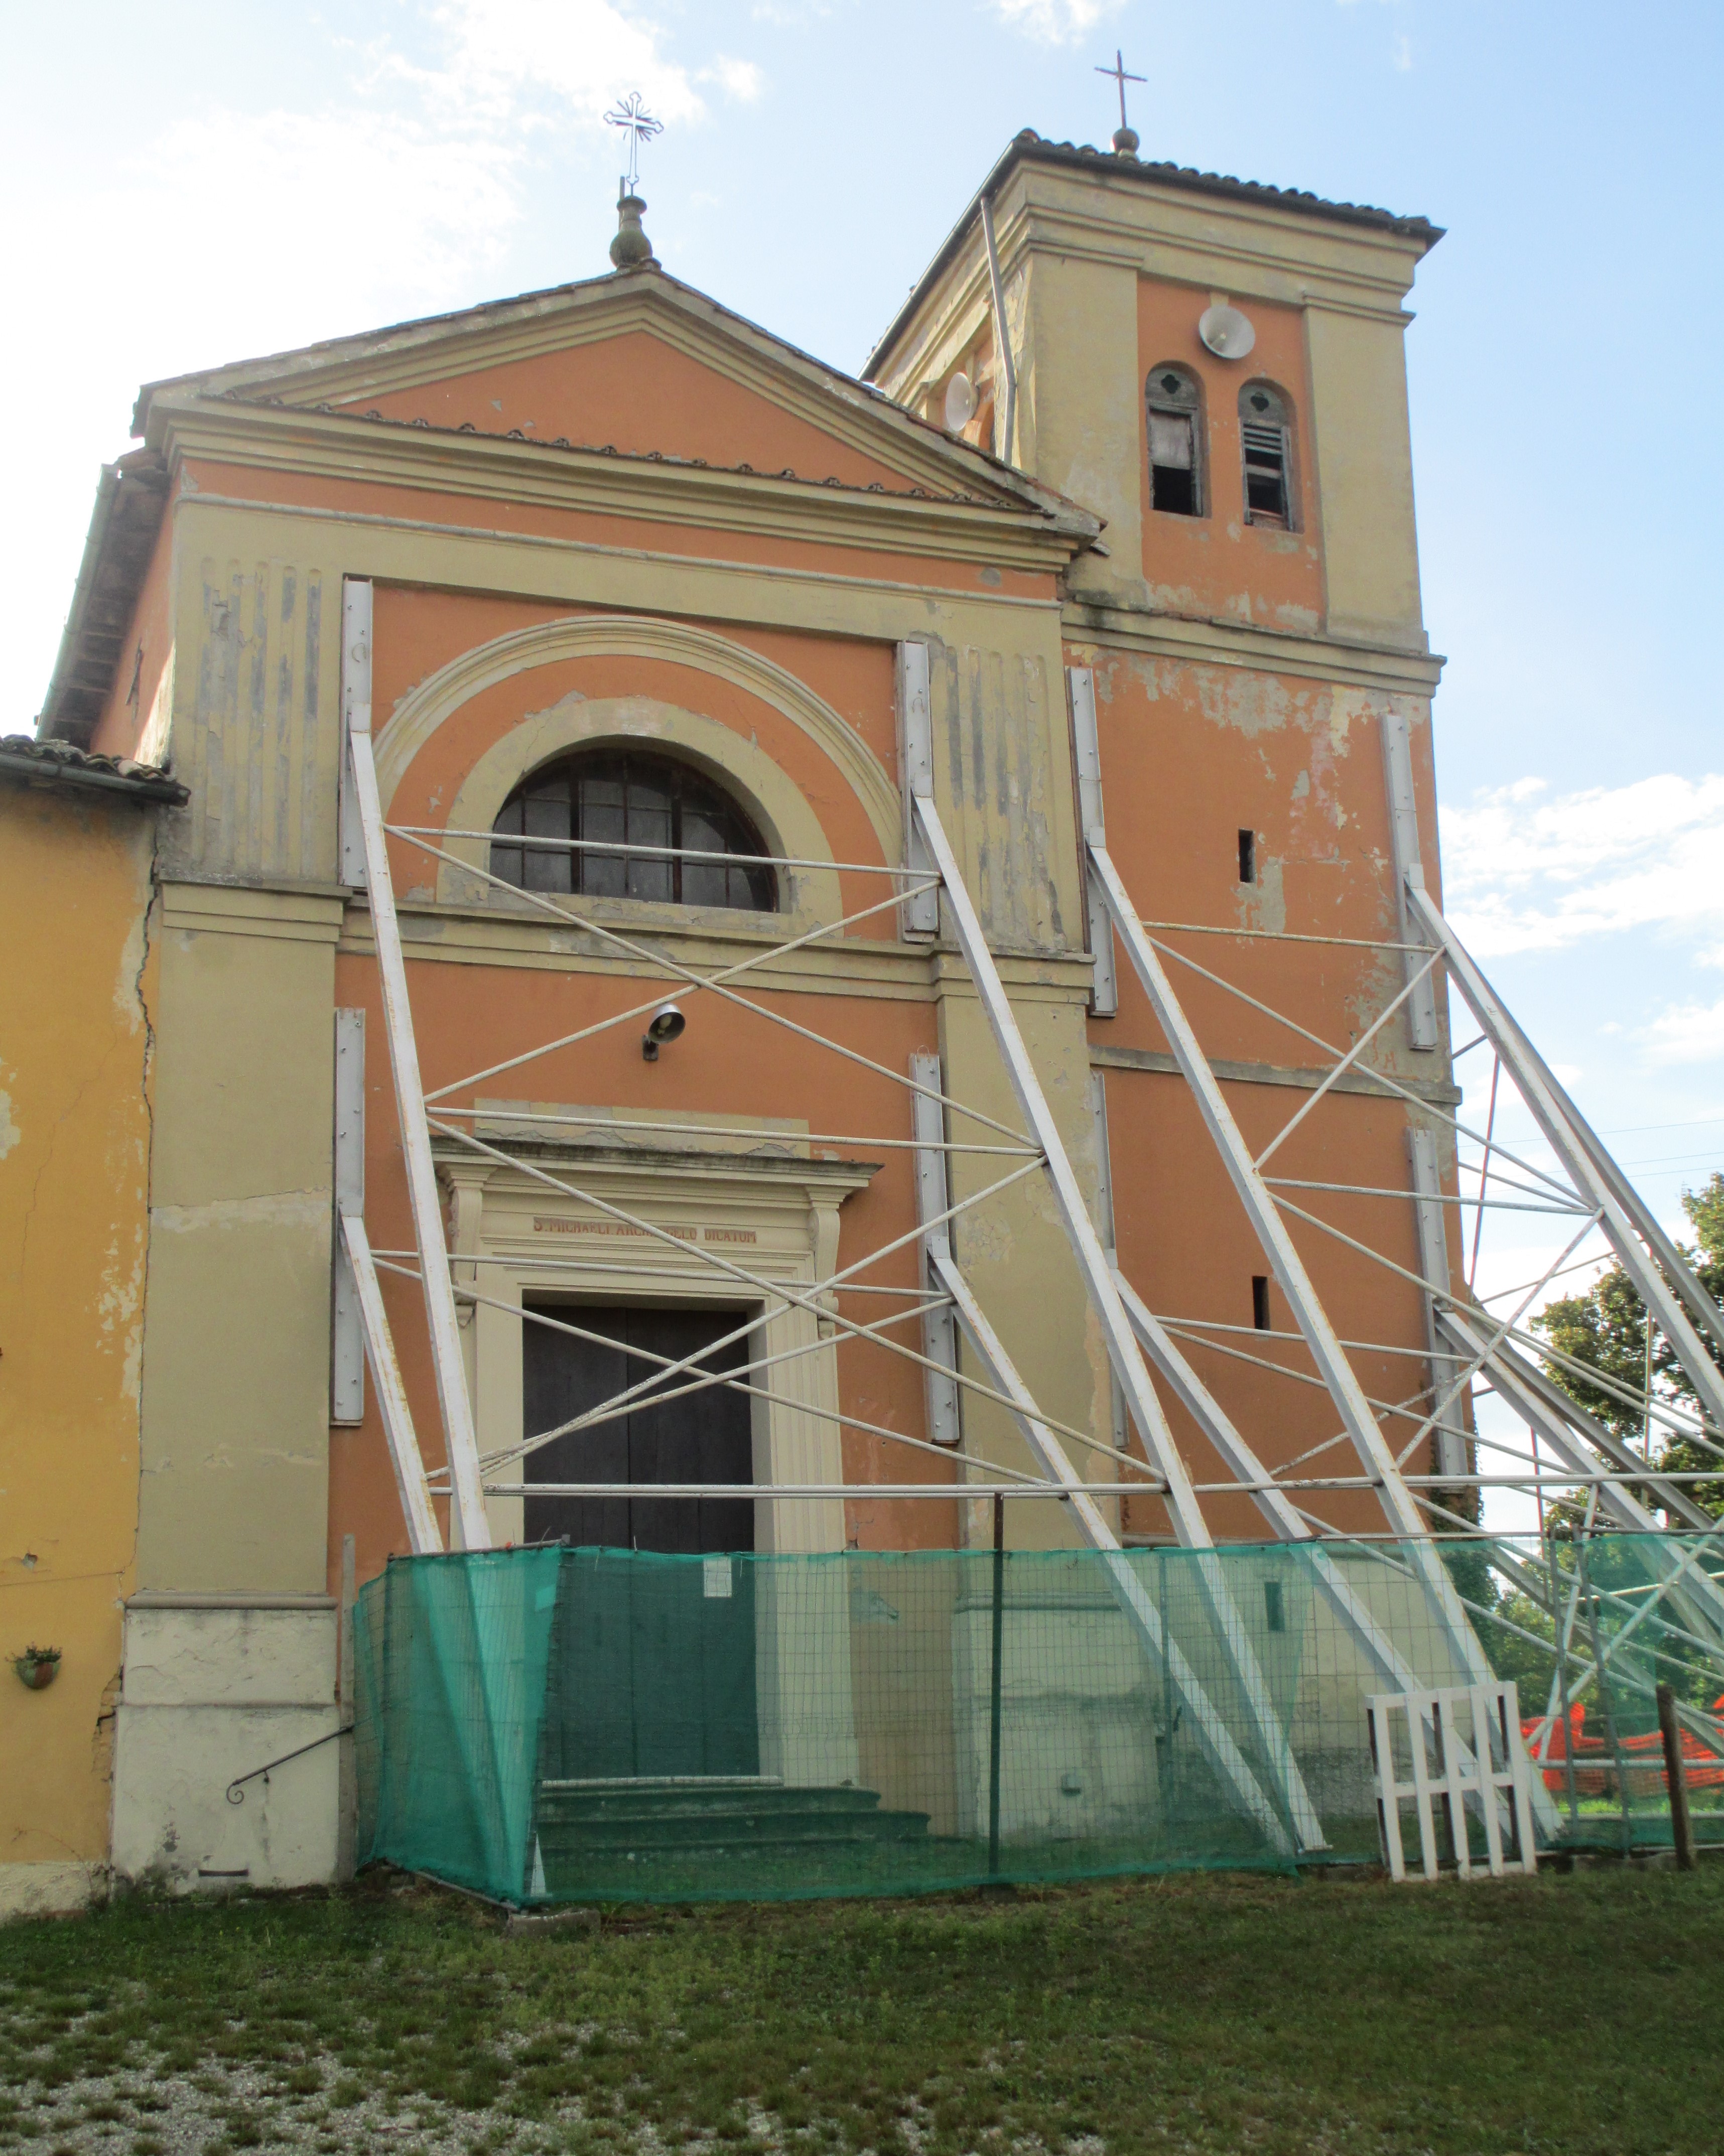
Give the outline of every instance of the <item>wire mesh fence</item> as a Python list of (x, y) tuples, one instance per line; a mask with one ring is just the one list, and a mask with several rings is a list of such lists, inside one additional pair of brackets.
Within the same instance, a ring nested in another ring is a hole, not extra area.
[(889, 1893), (1192, 1867), (1234, 1868), (1378, 1858), (1380, 1830), (1365, 1701), (1384, 1691), (1474, 1683), (1485, 1670), (1519, 1686), (1521, 1738), (1534, 1765), (1540, 1845), (1623, 1847), (1669, 1842), (1669, 1808), (1654, 1686), (1675, 1687), (1701, 1839), (1724, 1813), (1724, 1537), (1606, 1534), (1572, 1540), (1460, 1538), (1439, 1549), (1370, 1542), (1173, 1549), (680, 1556), (556, 1547), (396, 1559), (362, 1592), (355, 1620), (361, 1851), (515, 1903)]

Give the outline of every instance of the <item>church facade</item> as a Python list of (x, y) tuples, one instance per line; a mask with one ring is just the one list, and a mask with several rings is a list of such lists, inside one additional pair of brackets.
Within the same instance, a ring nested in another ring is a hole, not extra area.
[[(81, 1792), (75, 1866), (263, 1885), (333, 1877), (342, 1864), (343, 1595), (413, 1544), (340, 1227), (349, 1199), (362, 1210), (439, 1537), (456, 1541), (388, 1006), (347, 744), (369, 727), (490, 1539), (758, 1551), (958, 1547), (992, 1532), (965, 1482), (1033, 1465), (1018, 1423), (986, 1386), (946, 1384), (926, 1284), (916, 1101), (935, 1097), (952, 1245), (977, 1299), (1050, 1423), (1090, 1436), (1078, 1471), (1100, 1489), (1140, 1450), (1065, 1224), (1025, 1162), (1021, 1113), (948, 915), (917, 901), (906, 703), (924, 699), (917, 753), (1036, 1077), (1102, 1239), (1145, 1303), (1195, 1329), (1203, 1380), (1273, 1469), (1332, 1438), (1330, 1401), (1275, 1377), (1290, 1320), (1160, 1028), (1094, 907), (1084, 836), (1101, 828), (1141, 916), (1201, 964), (1181, 991), (1241, 1132), (1260, 1151), (1404, 987), (1398, 869), (1437, 866), (1429, 707), (1438, 674), (1420, 620), (1402, 336), (1427, 223), (1020, 136), (1009, 147), (856, 380), (820, 364), (642, 259), (555, 290), (147, 386), (133, 418), (141, 445), (105, 475), (41, 733), (172, 778), (138, 912), (149, 1034), (148, 1222), (131, 1453), (114, 1459), (136, 1516), (135, 1558), (110, 1597), (111, 1770), (80, 1732), (17, 1804), (14, 1874), (42, 1860), (47, 1812)], [(1286, 1140), (1280, 1173), (1349, 1186), (1323, 1217), (1402, 1263), (1401, 1275), (1314, 1235), (1305, 1257), (1373, 1399), (1419, 1400), (1429, 1337), (1413, 1165), (1418, 1101), (1453, 1102), (1444, 1013), (1412, 995)], [(747, 1378), (521, 1451), (667, 1363)], [(1161, 1496), (1102, 1497), (1111, 1530), (1129, 1543), (1178, 1532)], [(1198, 1484), (1229, 1473), (1175, 1393), (1165, 1412)], [(1355, 1488), (1309, 1501), (1339, 1528), (1380, 1527), (1375, 1500)], [(1068, 1507), (1010, 1507), (1014, 1539), (1070, 1541)], [(1248, 1495), (1205, 1498), (1218, 1538), (1263, 1536)], [(223, 1800), (234, 1778), (295, 1753), (244, 1805)], [(726, 1492), (696, 1504), (650, 1494), (682, 1482)], [(1410, 1466), (1454, 1464), (1439, 1428)]]

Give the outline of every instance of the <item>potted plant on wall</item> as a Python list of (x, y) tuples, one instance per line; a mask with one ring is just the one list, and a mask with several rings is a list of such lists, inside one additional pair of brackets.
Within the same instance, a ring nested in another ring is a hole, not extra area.
[(54, 1647), (38, 1647), (33, 1644), (14, 1658), (14, 1667), (21, 1681), (30, 1690), (43, 1690), (51, 1685), (57, 1675), (61, 1658), (61, 1650)]

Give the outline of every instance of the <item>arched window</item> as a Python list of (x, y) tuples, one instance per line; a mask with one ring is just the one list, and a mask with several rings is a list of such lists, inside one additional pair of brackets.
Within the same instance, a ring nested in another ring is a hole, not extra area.
[(1287, 404), (1280, 393), (1269, 384), (1260, 382), (1247, 383), (1241, 391), (1239, 403), (1246, 521), (1286, 529), (1294, 528), (1290, 429)]
[(1146, 382), (1146, 398), (1152, 507), (1159, 511), (1191, 516), (1205, 515), (1200, 392), (1195, 378), (1183, 367), (1164, 364), (1152, 370)]
[[(777, 909), (777, 882), (772, 868), (757, 860), (728, 863), (723, 855), (761, 856), (768, 851), (751, 819), (710, 778), (690, 765), (651, 752), (606, 747), (563, 757), (531, 773), (508, 798), (492, 827), (491, 873), (526, 890), (771, 911)], [(510, 844), (523, 839), (580, 842), (579, 846)]]

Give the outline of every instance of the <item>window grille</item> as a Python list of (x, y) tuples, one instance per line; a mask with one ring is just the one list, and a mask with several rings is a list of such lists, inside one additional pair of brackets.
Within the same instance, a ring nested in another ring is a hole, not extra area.
[[(777, 880), (759, 834), (748, 817), (705, 774), (671, 757), (630, 751), (600, 750), (561, 759), (530, 775), (507, 799), (492, 827), (491, 873), (525, 890), (767, 911), (777, 911)], [(536, 845), (508, 843), (511, 839), (551, 842)]]

